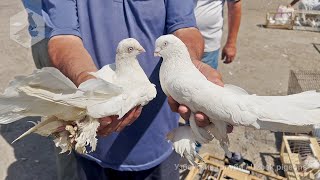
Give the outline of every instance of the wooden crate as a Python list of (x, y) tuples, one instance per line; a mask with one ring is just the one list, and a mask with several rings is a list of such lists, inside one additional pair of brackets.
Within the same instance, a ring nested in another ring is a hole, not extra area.
[[(267, 28), (282, 29), (287, 29), (292, 30), (293, 28), (293, 22), (294, 14), (290, 12), (291, 13), (287, 12), (285, 13), (275, 12), (268, 12), (266, 16), (266, 26)], [(276, 15), (277, 15), (281, 14), (279, 15), (284, 14), (289, 14), (290, 18), (289, 19), (286, 23), (277, 23), (275, 19), (275, 21), (273, 24), (270, 20), (270, 18), (273, 18), (273, 20)]]
[[(320, 26), (314, 27), (312, 27), (304, 23), (301, 23), (301, 26), (295, 25), (295, 23), (294, 23), (297, 18), (299, 19), (303, 17), (305, 17), (305, 19), (318, 19), (320, 22), (320, 11), (304, 10), (295, 10), (295, 11), (291, 13), (287, 12), (283, 13), (277, 12), (268, 12), (266, 16), (266, 27), (269, 28), (281, 29), (298, 30), (309, 31), (320, 32)], [(272, 23), (269, 18), (273, 18), (273, 20), (275, 16), (280, 14), (291, 14), (290, 16), (290, 20), (287, 21), (289, 22), (282, 24), (276, 23)]]
[(297, 180), (308, 179), (313, 180), (315, 179), (315, 175), (318, 171), (319, 170), (314, 170), (306, 171), (303, 167), (302, 161), (306, 159), (307, 156), (311, 156), (316, 157), (319, 161), (320, 159), (320, 148), (316, 138), (311, 137), (307, 136), (283, 136), (283, 141), (282, 143), (280, 155), (283, 169), (288, 180)]
[(257, 170), (252, 167), (248, 167), (247, 170), (241, 169), (237, 167), (231, 166), (225, 166), (224, 163), (229, 161), (226, 159), (219, 158), (207, 153), (203, 155), (204, 162), (205, 160), (205, 165), (201, 168), (193, 167), (191, 168), (189, 173), (185, 179), (188, 180), (231, 180), (229, 179), (236, 180), (264, 180), (260, 177), (264, 177), (268, 179), (282, 180), (286, 179), (284, 177), (275, 175), (269, 172), (261, 170)]
[(288, 84), (288, 93), (289, 95), (292, 94), (300, 93), (305, 91), (316, 90), (320, 91), (320, 71), (310, 71), (312, 70), (297, 71), (291, 70)]
[[(298, 10), (294, 12), (294, 18), (297, 19), (304, 19), (302, 18), (309, 19), (316, 19), (320, 20), (320, 11), (304, 10)], [(316, 32), (320, 32), (320, 25), (316, 27), (312, 27), (306, 24), (304, 24), (301, 20), (301, 26), (296, 26), (298, 25), (293, 24), (293, 29), (295, 30), (312, 31)]]

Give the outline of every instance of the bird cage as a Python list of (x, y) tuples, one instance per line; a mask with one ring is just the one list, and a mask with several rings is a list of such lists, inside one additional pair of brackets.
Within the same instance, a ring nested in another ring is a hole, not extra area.
[(309, 70), (301, 71), (295, 71), (291, 70), (290, 73), (289, 81), (288, 86), (288, 93), (289, 95), (292, 94), (300, 93), (305, 91), (316, 90), (320, 91), (320, 71), (313, 71)]
[(201, 167), (193, 167), (191, 168), (189, 173), (185, 179), (186, 180), (241, 180), (258, 180), (269, 179), (280, 180), (285, 179), (285, 178), (281, 176), (275, 175), (269, 172), (261, 170), (257, 170), (250, 166), (245, 169), (233, 166), (226, 166), (225, 163), (228, 162), (228, 159), (222, 159), (206, 153), (203, 157), (205, 164), (200, 166)]
[(306, 163), (307, 158), (314, 158), (318, 163), (320, 155), (320, 148), (316, 138), (311, 137), (307, 136), (283, 136), (283, 140), (281, 148), (280, 157), (282, 164), (281, 170), (283, 170), (288, 180), (296, 180), (309, 179), (311, 180), (316, 179), (315, 176), (318, 173), (319, 169), (310, 169), (306, 167), (310, 167)]
[(295, 11), (294, 14), (293, 28), (294, 30), (298, 30), (311, 31), (320, 32), (320, 11), (304, 10), (298, 10), (300, 11)]
[[(293, 28), (293, 24), (294, 16), (293, 12), (268, 12), (266, 16), (266, 27), (268, 28), (283, 29), (287, 29), (292, 30)], [(284, 18), (276, 18), (278, 17), (286, 17)]]

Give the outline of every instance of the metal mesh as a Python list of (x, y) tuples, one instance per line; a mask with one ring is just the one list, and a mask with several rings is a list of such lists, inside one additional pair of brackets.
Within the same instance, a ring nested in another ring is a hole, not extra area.
[(305, 91), (314, 90), (320, 91), (320, 71), (295, 71), (291, 70), (290, 73), (289, 83), (288, 88), (288, 94), (293, 94), (300, 93)]
[[(317, 156), (319, 149), (318, 142), (317, 144), (316, 139), (305, 136), (284, 136), (281, 151), (281, 161), (283, 165), (286, 176), (288, 180), (306, 179), (315, 180), (315, 175), (319, 172), (318, 168), (314, 169), (310, 163), (310, 158), (320, 161)], [(306, 159), (309, 158), (309, 160)]]
[(312, 150), (310, 146), (311, 146), (310, 142), (306, 141), (296, 141), (298, 140), (293, 141), (289, 140), (288, 142), (290, 147), (291, 152), (294, 153), (298, 154), (300, 159), (301, 160), (305, 160), (308, 155), (313, 155), (313, 154)]
[(293, 26), (293, 29), (296, 30), (300, 30), (311, 31), (320, 32), (320, 26), (318, 25), (311, 26), (308, 22), (308, 20), (311, 21), (315, 21), (315, 23), (320, 16), (320, 11), (304, 10), (300, 11), (296, 11), (294, 12), (295, 16), (295, 22), (298, 21), (300, 25), (297, 25)]

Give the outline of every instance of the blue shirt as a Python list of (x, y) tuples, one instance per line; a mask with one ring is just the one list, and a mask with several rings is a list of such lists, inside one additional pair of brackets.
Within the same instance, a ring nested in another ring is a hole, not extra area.
[(28, 21), (29, 25), (28, 30), (31, 37), (31, 45), (33, 45), (37, 43), (43, 39), (49, 36), (51, 29), (52, 28), (47, 27), (45, 23), (42, 18), (38, 18), (42, 16), (43, 16), (42, 1), (43, 0), (22, 0), (22, 3), (26, 10), (28, 14)]
[(144, 107), (141, 115), (132, 125), (127, 127), (121, 133), (114, 133), (107, 137), (100, 137), (96, 151), (86, 156), (97, 162), (103, 167), (126, 171), (136, 171), (149, 169), (159, 164), (169, 156), (172, 152), (172, 146), (165, 138), (167, 133), (178, 126), (178, 115), (171, 112), (166, 100), (166, 96), (162, 91), (160, 86), (158, 74), (160, 63), (159, 58), (155, 58), (153, 55), (155, 39), (164, 34), (171, 33), (181, 28), (192, 27), (196, 26), (193, 10), (194, 6), (194, 0), (82, 0), (45, 0), (43, 5), (47, 14), (44, 14), (47, 25), (52, 28), (50, 37), (58, 35), (75, 35), (80, 37), (95, 63), (100, 68), (107, 64), (114, 63), (116, 48), (118, 44), (122, 39), (131, 37), (137, 39), (146, 50), (148, 52), (139, 56), (139, 61), (152, 83), (156, 84), (158, 94), (154, 100)]

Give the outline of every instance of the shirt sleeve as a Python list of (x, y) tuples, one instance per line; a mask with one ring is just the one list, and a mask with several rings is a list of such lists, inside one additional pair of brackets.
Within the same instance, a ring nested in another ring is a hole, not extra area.
[(196, 27), (196, 21), (194, 13), (194, 9), (196, 1), (194, 0), (182, 0), (184, 1), (178, 0), (166, 0), (166, 29), (167, 33), (172, 33), (177, 30), (183, 28), (192, 27)]
[(73, 35), (77, 36), (81, 38), (77, 13), (77, 9), (76, 0), (45, 0), (43, 1), (42, 2), (43, 12), (42, 12), (44, 20), (46, 24), (49, 28), (49, 38), (59, 35)]

